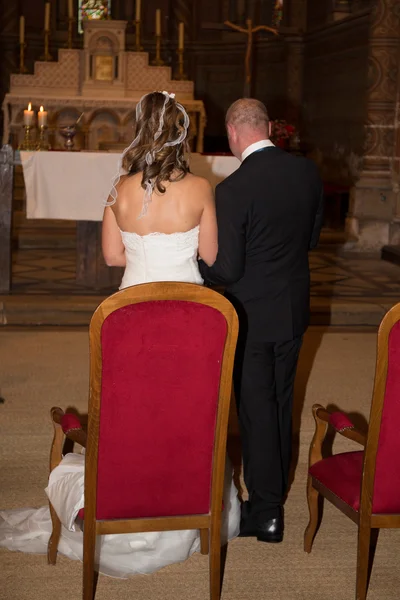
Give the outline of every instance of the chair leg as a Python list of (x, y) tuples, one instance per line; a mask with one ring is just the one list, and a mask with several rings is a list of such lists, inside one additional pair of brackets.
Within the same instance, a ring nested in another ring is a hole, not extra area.
[(96, 583), (95, 564), (96, 534), (95, 523), (88, 523), (86, 519), (84, 523), (83, 546), (83, 600), (94, 600)]
[(200, 551), (202, 555), (206, 555), (209, 554), (209, 529), (201, 529), (200, 532)]
[(312, 478), (309, 474), (307, 484), (307, 497), (309, 512), (309, 522), (305, 531), (304, 538), (304, 552), (311, 553), (314, 537), (318, 526), (319, 518), (319, 494), (317, 490), (313, 487), (312, 482)]
[(58, 516), (50, 502), (49, 503), (50, 512), (52, 523), (52, 532), (48, 544), (48, 550), (47, 554), (48, 560), (48, 564), (52, 565), (56, 564), (58, 549), (59, 541), (61, 533), (61, 522)]
[(365, 524), (360, 523), (358, 531), (357, 567), (356, 584), (356, 600), (366, 600), (372, 566), (372, 563), (375, 552), (379, 529), (371, 529), (369, 523)]
[[(50, 411), (54, 432), (50, 453), (50, 473), (62, 461), (62, 446), (64, 435), (61, 427), (54, 419), (54, 414), (62, 415), (64, 414), (61, 408), (53, 407)], [(50, 512), (52, 523), (52, 532), (48, 544), (48, 553), (47, 551), (48, 564), (54, 565), (56, 564), (59, 541), (61, 533), (61, 523), (59, 518), (50, 502), (49, 503)]]
[(222, 587), (221, 576), (221, 550), (220, 527), (211, 526), (211, 532), (210, 555), (209, 559), (210, 577), (210, 600), (220, 600)]

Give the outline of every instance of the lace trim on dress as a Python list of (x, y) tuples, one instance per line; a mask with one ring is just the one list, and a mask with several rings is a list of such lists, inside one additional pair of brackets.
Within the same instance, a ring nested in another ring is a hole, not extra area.
[(188, 235), (193, 233), (199, 231), (200, 227), (199, 225), (189, 230), (169, 233), (157, 232), (151, 232), (147, 234), (141, 235), (135, 232), (128, 232), (120, 229), (121, 234), (126, 235), (131, 235), (136, 236), (141, 238), (161, 236), (167, 236)]

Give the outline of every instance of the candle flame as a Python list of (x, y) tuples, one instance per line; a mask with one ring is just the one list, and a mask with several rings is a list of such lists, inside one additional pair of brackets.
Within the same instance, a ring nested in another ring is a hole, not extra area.
[(44, 112), (44, 107), (42, 106), (40, 106), (40, 112)]
[(30, 102), (28, 105), (28, 111), (31, 111), (32, 110), (32, 106)]

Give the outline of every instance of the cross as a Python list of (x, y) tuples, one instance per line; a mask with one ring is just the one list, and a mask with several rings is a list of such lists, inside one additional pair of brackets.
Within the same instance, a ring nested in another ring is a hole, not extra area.
[(247, 27), (245, 28), (237, 25), (229, 21), (225, 21), (224, 25), (229, 27), (234, 30), (247, 34), (248, 37), (246, 54), (245, 59), (245, 64), (246, 76), (244, 88), (244, 96), (246, 97), (250, 96), (252, 74), (251, 65), (251, 58), (253, 42), (253, 34), (254, 34), (261, 30), (267, 31), (272, 33), (275, 35), (279, 35), (277, 30), (267, 26), (261, 25), (254, 27), (251, 19), (247, 19), (246, 22)]

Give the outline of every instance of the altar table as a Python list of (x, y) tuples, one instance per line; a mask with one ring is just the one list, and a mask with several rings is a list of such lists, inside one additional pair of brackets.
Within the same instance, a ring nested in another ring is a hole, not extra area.
[[(118, 172), (119, 155), (114, 153), (72, 152), (20, 152), (26, 188), (26, 202), (27, 218), (36, 219), (64, 219), (77, 221), (77, 251), (76, 278), (77, 282), (94, 290), (111, 290), (117, 288), (122, 278), (122, 270), (118, 268), (109, 268), (104, 263), (101, 250), (101, 221), (103, 216), (104, 204), (108, 196), (113, 178)], [(237, 169), (240, 163), (234, 156), (227, 156), (192, 154), (190, 158), (190, 166), (193, 173), (207, 178), (213, 187)]]
[[(36, 219), (63, 219), (81, 221), (102, 221), (104, 206), (111, 188), (111, 183), (118, 170), (119, 155), (114, 153), (84, 152), (21, 152), (21, 157), (26, 189), (27, 218)], [(190, 166), (193, 173), (204, 177), (209, 180), (213, 187), (237, 169), (240, 163), (234, 156), (190, 154)]]

